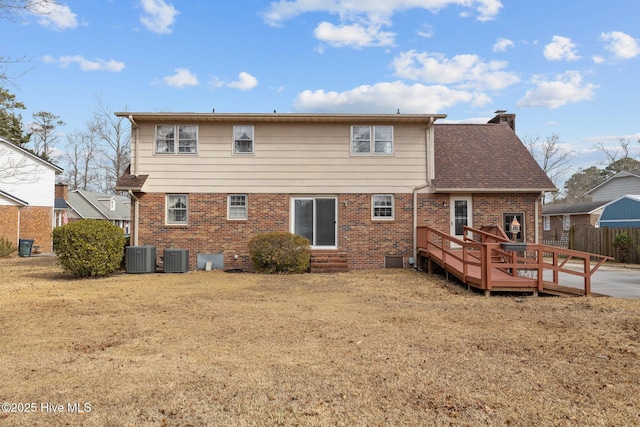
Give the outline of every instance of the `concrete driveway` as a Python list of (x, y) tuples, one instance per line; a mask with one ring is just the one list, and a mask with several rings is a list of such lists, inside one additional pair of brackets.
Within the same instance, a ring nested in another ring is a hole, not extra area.
[[(591, 292), (607, 295), (612, 297), (640, 299), (640, 266), (626, 266), (606, 265), (600, 267), (591, 278)], [(584, 286), (582, 277), (564, 273), (560, 273), (559, 278), (559, 283), (564, 286), (569, 286), (583, 289)], [(552, 281), (552, 274), (549, 270), (544, 272), (544, 280)], [(581, 266), (569, 266), (567, 267), (581, 272)]]

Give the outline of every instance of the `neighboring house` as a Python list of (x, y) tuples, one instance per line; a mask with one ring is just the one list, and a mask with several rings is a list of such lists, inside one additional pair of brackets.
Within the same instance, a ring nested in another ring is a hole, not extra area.
[(131, 166), (118, 182), (116, 190), (129, 192), (132, 197), (132, 245), (154, 245), (160, 257), (166, 248), (181, 248), (190, 250), (191, 269), (198, 253), (222, 255), (224, 268), (251, 268), (247, 244), (255, 234), (273, 231), (289, 231), (309, 238), (313, 254), (340, 255), (352, 269), (406, 266), (415, 258), (415, 227), (427, 224), (460, 236), (463, 226), (502, 225), (508, 228), (514, 217), (523, 225), (518, 240), (538, 241), (541, 222), (541, 199), (545, 191), (558, 191), (515, 134), (515, 114), (499, 114), (487, 124), (434, 124), (446, 115), (298, 114), (141, 113), (122, 112), (115, 115), (128, 118), (132, 124)]
[(545, 204), (542, 208), (543, 220), (543, 241), (562, 241), (566, 236), (572, 226), (590, 226), (595, 227), (602, 211), (603, 207), (608, 201), (596, 201), (594, 202), (560, 203)]
[(48, 253), (52, 251), (52, 241), (51, 234), (54, 224), (54, 189), (56, 175), (62, 173), (62, 169), (50, 163), (0, 137), (0, 235), (12, 241), (18, 247), (20, 239), (33, 240), (33, 245), (42, 252)]
[(599, 227), (620, 228), (640, 228), (640, 195), (624, 195), (604, 205), (602, 214), (599, 220)]
[(640, 194), (640, 171), (621, 171), (592, 189), (585, 193), (590, 196), (592, 201), (606, 201), (608, 202), (623, 196), (631, 194)]
[[(64, 223), (77, 221), (83, 219), (91, 219), (106, 220), (118, 226), (124, 230), (125, 234), (129, 233), (130, 224), (131, 206), (130, 199), (124, 196), (104, 194), (82, 190), (74, 190), (67, 193), (66, 203), (67, 205), (66, 220), (61, 221)], [(65, 194), (63, 189), (62, 194)]]

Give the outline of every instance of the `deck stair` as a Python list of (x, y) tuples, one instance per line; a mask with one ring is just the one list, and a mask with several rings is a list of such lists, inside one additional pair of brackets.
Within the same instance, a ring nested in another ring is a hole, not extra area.
[(349, 262), (347, 254), (343, 252), (329, 251), (311, 251), (310, 271), (313, 273), (326, 273), (347, 272), (349, 269)]

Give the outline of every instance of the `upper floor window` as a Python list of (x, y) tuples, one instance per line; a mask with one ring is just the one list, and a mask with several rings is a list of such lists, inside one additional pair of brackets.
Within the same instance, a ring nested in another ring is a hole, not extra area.
[(155, 152), (158, 154), (193, 154), (197, 153), (197, 149), (198, 129), (197, 125), (156, 125), (156, 141)]
[(373, 219), (394, 219), (394, 200), (393, 195), (373, 195), (372, 201), (373, 207)]
[(228, 196), (228, 219), (233, 220), (247, 220), (247, 196), (243, 194), (232, 194)]
[(351, 154), (356, 155), (388, 155), (393, 154), (393, 126), (359, 126), (351, 126)]
[(166, 213), (167, 217), (167, 224), (188, 224), (188, 194), (169, 194), (166, 199), (166, 203), (167, 209)]
[(242, 126), (234, 126), (234, 135), (233, 150), (233, 154), (254, 154), (254, 126), (248, 126), (244, 125)]

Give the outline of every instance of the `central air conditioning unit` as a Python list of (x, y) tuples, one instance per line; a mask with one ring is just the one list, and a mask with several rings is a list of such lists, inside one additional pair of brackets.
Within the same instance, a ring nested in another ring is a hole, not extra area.
[(146, 245), (144, 246), (128, 246), (126, 249), (125, 261), (126, 273), (154, 273), (156, 268), (156, 246)]
[(163, 266), (163, 271), (166, 273), (184, 273), (189, 271), (189, 249), (164, 249)]

